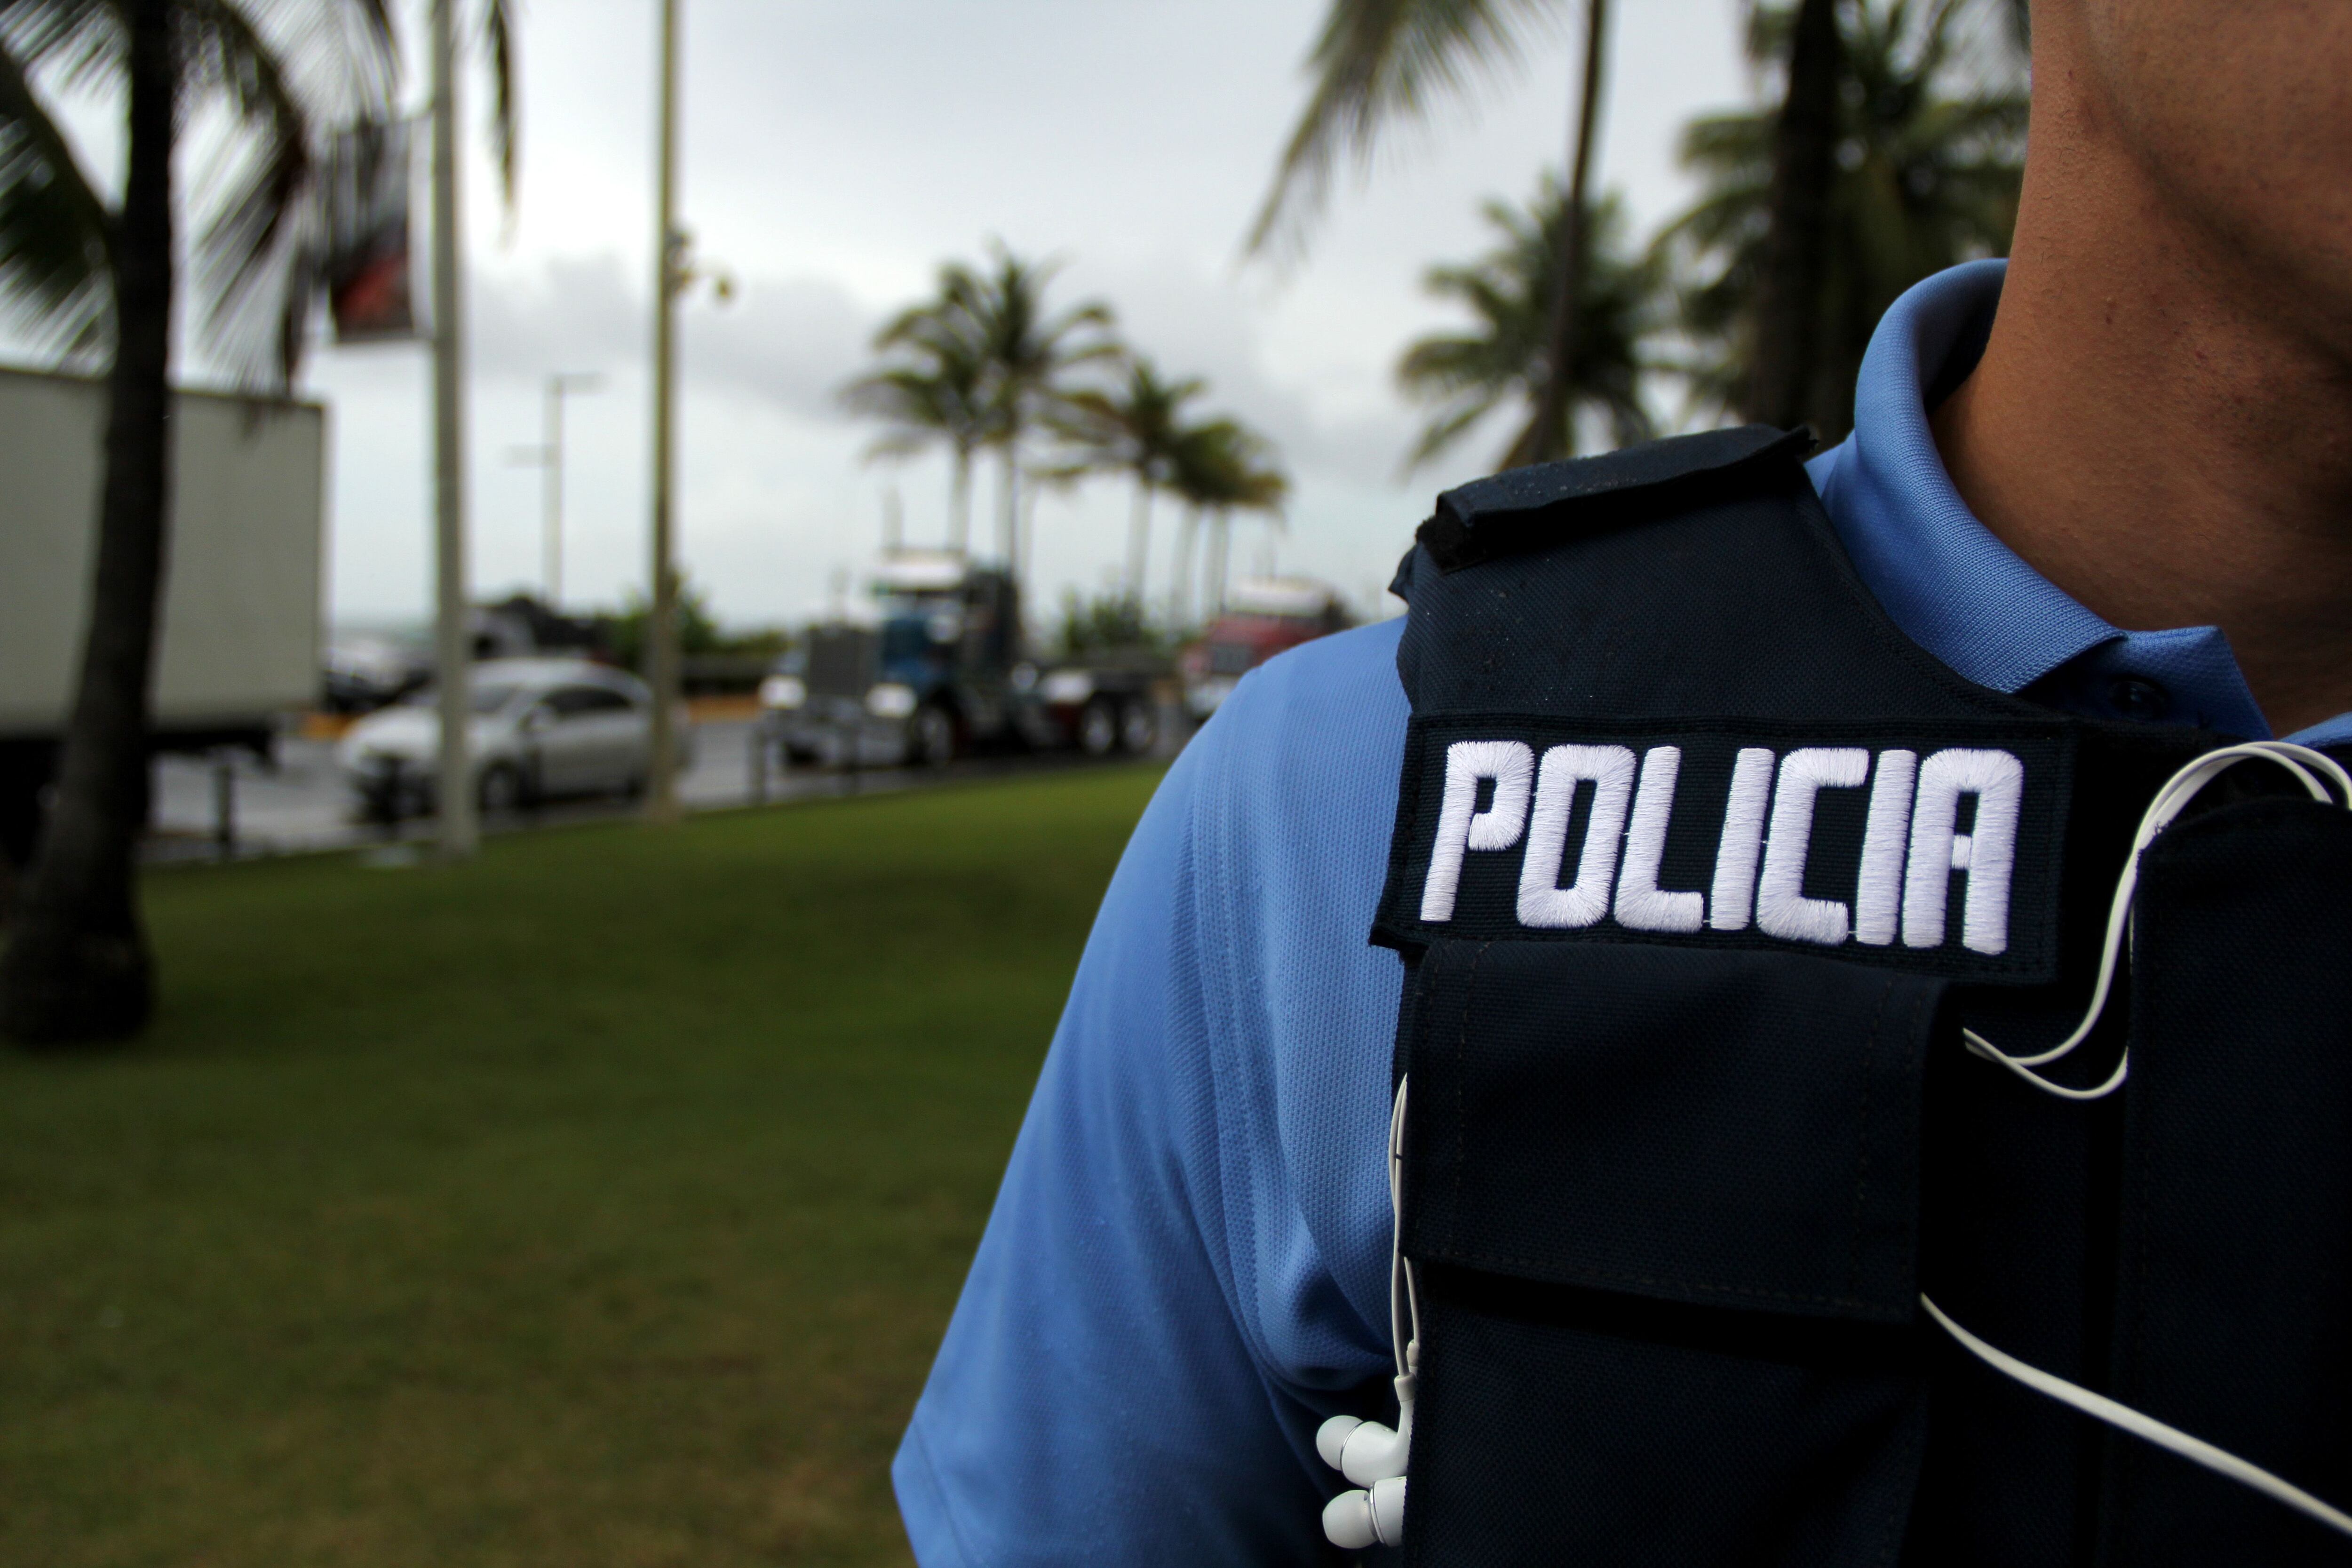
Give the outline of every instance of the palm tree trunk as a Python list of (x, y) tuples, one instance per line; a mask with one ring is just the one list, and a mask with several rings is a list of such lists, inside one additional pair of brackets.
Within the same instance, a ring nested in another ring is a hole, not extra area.
[(96, 568), (79, 681), (63, 746), (57, 795), (29, 873), (13, 941), (0, 960), (0, 1029), (27, 1043), (60, 1043), (124, 1037), (142, 1028), (152, 1011), (152, 964), (136, 903), (135, 849), (147, 816), (149, 689), (165, 559), (169, 473), (169, 351), (173, 289), (172, 169), (177, 76), (171, 0), (122, 0), (127, 42), (127, 171), (111, 261), (117, 344), (110, 375)]
[(972, 458), (970, 449), (959, 447), (954, 451), (950, 501), (950, 547), (959, 553), (968, 552), (970, 539), (971, 470)]
[(1212, 615), (1222, 615), (1226, 608), (1228, 588), (1231, 516), (1230, 511), (1220, 511), (1215, 515), (1211, 546), (1210, 589), (1208, 599)]
[(1127, 579), (1129, 595), (1139, 610), (1144, 604), (1152, 492), (1150, 482), (1139, 473), (1131, 518)]
[(1831, 195), (1835, 178), (1843, 63), (1836, 0), (1801, 0), (1791, 39), (1786, 94), (1775, 133), (1770, 217), (1758, 300), (1751, 380), (1743, 412), (1750, 420), (1790, 427), (1807, 419), (1819, 358), (1823, 275), (1828, 254)]
[(1571, 175), (1563, 215), (1544, 378), (1530, 421), (1507, 458), (1511, 467), (1572, 457), (1575, 447), (1571, 400), (1578, 320), (1589, 248), (1590, 177), (1597, 139), (1598, 112), (1605, 83), (1607, 0), (1587, 0), (1587, 28), (1583, 70), (1571, 155)]
[(1008, 440), (1001, 450), (1002, 467), (998, 527), (1001, 555), (1010, 569), (1015, 547), (1014, 534), (1018, 518), (1019, 472), (1018, 443)]
[(1171, 578), (1169, 619), (1171, 630), (1181, 632), (1189, 626), (1192, 618), (1192, 579), (1196, 536), (1199, 525), (1199, 508), (1188, 504), (1181, 513)]
[(1033, 474), (1031, 481), (1021, 492), (1013, 551), (1009, 572), (1018, 594), (1025, 582), (1026, 566), (1034, 556), (1036, 513), (1044, 487)]

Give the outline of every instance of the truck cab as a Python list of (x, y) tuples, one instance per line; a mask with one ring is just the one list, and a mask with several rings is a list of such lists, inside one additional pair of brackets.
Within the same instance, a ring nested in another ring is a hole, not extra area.
[(1059, 662), (1033, 656), (1024, 636), (1018, 587), (1008, 573), (951, 552), (900, 550), (884, 555), (859, 611), (808, 627), (761, 686), (762, 742), (779, 747), (787, 764), (872, 767), (942, 763), (971, 752), (999, 749), (1076, 750), (1097, 756), (1148, 753), (1159, 740), (1158, 693), (1170, 671), (1163, 654), (1128, 648)]
[(873, 574), (864, 614), (813, 626), (781, 660), (761, 688), (763, 734), (793, 763), (858, 766), (943, 763), (961, 754), (1012, 736), (1016, 727), (1014, 673), (1022, 655), (1018, 593), (1007, 574), (949, 552), (901, 551), (886, 556)]
[(1228, 606), (1179, 658), (1187, 706), (1194, 718), (1204, 721), (1232, 691), (1243, 675), (1285, 650), (1353, 625), (1353, 619), (1338, 594), (1322, 584), (1296, 578), (1259, 578), (1237, 583)]

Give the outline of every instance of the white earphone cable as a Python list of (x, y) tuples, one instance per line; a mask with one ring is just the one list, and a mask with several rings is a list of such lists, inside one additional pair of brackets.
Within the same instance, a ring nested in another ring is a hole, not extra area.
[(1403, 1128), (1407, 1103), (1405, 1080), (1401, 1077), (1392, 1104), (1388, 1151), (1391, 1226), (1391, 1251), (1389, 1284), (1391, 1327), (1397, 1373), (1393, 1383), (1400, 1410), (1394, 1428), (1344, 1414), (1328, 1418), (1317, 1429), (1316, 1447), (1323, 1460), (1357, 1485), (1328, 1500), (1322, 1515), (1324, 1536), (1344, 1551), (1360, 1551), (1377, 1544), (1397, 1545), (1402, 1542), (1417, 1382), (1420, 1323), (1417, 1290), (1412, 1268), (1402, 1250)]
[(2128, 1074), (2128, 1050), (2121, 1054), (2110, 1077), (2096, 1086), (2078, 1089), (2054, 1082), (2032, 1069), (2067, 1057), (2092, 1034), (2110, 996), (2120, 959), (2128, 942), (2140, 855), (2203, 788), (2229, 768), (2243, 761), (2269, 761), (2287, 770), (2315, 801), (2336, 803), (2314, 770), (2330, 779), (2352, 807), (2352, 775), (2326, 753), (2291, 742), (2252, 742), (2221, 748), (2204, 754), (2181, 768), (2159, 789), (2142, 818), (2112, 900), (2100, 965), (2092, 996), (2081, 1023), (2059, 1044), (2039, 1053), (2013, 1055), (2002, 1051), (1973, 1029), (1962, 1028), (1962, 1037), (1971, 1054), (2000, 1066), (2046, 1093), (2080, 1102), (2103, 1098), (2121, 1088)]
[[(2072, 1100), (2091, 1100), (2111, 1094), (2126, 1081), (2129, 1058), (2127, 1048), (2104, 1083), (2079, 1089), (2053, 1082), (2032, 1069), (2066, 1057), (2090, 1036), (2110, 996), (2119, 960), (2127, 944), (2140, 856), (2205, 786), (2241, 761), (2267, 761), (2285, 769), (2315, 801), (2338, 805), (2322, 778), (2333, 784), (2347, 808), (2352, 808), (2352, 775), (2326, 753), (2291, 742), (2254, 742), (2219, 748), (2190, 762), (2166, 782), (2144, 814), (2113, 900), (2096, 984), (2082, 1023), (2058, 1045), (2036, 1054), (2011, 1056), (1974, 1031), (1962, 1029), (1969, 1051), (2007, 1069), (2045, 1092)], [(2345, 1535), (2352, 1535), (2352, 1517), (2262, 1468), (2121, 1403), (2032, 1366), (1968, 1331), (1922, 1293), (1919, 1303), (1931, 1318), (1973, 1355), (2019, 1383), (2080, 1412), (2283, 1502)]]
[[(1323, 1521), (1326, 1537), (1348, 1551), (1402, 1542), (1405, 1507), (1405, 1461), (1409, 1454), (1418, 1370), (1421, 1325), (1414, 1269), (1402, 1252), (1403, 1145), (1409, 1079), (1401, 1075), (1392, 1103), (1388, 1151), (1391, 1226), (1390, 1312), (1400, 1413), (1395, 1431), (1348, 1416), (1334, 1416), (1318, 1430), (1318, 1447), (1327, 1461), (1370, 1489), (1342, 1492), (1327, 1505)], [(2323, 753), (2290, 742), (2257, 742), (2224, 747), (2198, 758), (2170, 777), (2144, 814), (2112, 901), (2097, 980), (2083, 1020), (2063, 1042), (2038, 1054), (2010, 1056), (1971, 1029), (1961, 1030), (1969, 1049), (2052, 1094), (2073, 1100), (2096, 1100), (2119, 1089), (2128, 1074), (2127, 1049), (2104, 1084), (2075, 1089), (2046, 1079), (2032, 1069), (2063, 1058), (2087, 1039), (2103, 1013), (2127, 942), (2140, 855), (2208, 784), (2239, 762), (2262, 759), (2285, 768), (2315, 801), (2336, 803), (2322, 777), (2329, 780), (2352, 809), (2352, 774)], [(2267, 1495), (2350, 1537), (2352, 1516), (2244, 1459), (2121, 1404), (2023, 1363), (1966, 1331), (1922, 1293), (1921, 1308), (1966, 1349), (2004, 1374), (2052, 1399)], [(1370, 1436), (1378, 1463), (1359, 1467), (1355, 1448), (1360, 1435)]]
[(1402, 1251), (1402, 1197), (1404, 1124), (1409, 1078), (1401, 1076), (1393, 1103), (1389, 1144), (1389, 1188), (1391, 1204), (1392, 1235), (1390, 1293), (1392, 1346), (1400, 1381), (1416, 1376), (1420, 1330), (1417, 1290), (1411, 1266)]
[(2249, 1461), (2112, 1399), (2051, 1374), (2006, 1353), (1967, 1331), (1923, 1294), (1918, 1298), (1924, 1310), (1962, 1346), (2007, 1376), (2075, 1410), (2269, 1496), (2347, 1536), (2352, 1536), (2352, 1516)]

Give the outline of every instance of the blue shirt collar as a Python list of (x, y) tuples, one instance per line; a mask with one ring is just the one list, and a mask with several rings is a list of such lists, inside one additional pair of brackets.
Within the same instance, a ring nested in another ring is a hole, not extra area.
[[(1862, 577), (1902, 630), (1956, 671), (1981, 685), (2092, 716), (2148, 718), (2193, 724), (2252, 739), (2272, 735), (2221, 631), (2213, 626), (2130, 633), (2111, 626), (2042, 576), (1977, 521), (1949, 479), (1929, 427), (1927, 412), (1972, 371), (1987, 340), (2007, 265), (1998, 259), (1963, 264), (1916, 284), (1889, 309), (1874, 334), (1857, 381), (1854, 432), (1809, 465), (1826, 508)], [(2352, 714), (2345, 714), (2292, 737), (2307, 743), (2352, 742)]]

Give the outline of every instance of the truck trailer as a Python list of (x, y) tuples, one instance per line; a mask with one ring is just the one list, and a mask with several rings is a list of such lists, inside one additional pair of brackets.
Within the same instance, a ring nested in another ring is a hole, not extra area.
[[(282, 715), (315, 704), (320, 696), (325, 412), (319, 404), (181, 390), (172, 401), (172, 500), (152, 705), (152, 749), (199, 752), (235, 746), (270, 757)], [(0, 855), (19, 867), (27, 859), (79, 678), (92, 589), (108, 397), (99, 378), (0, 368)]]

